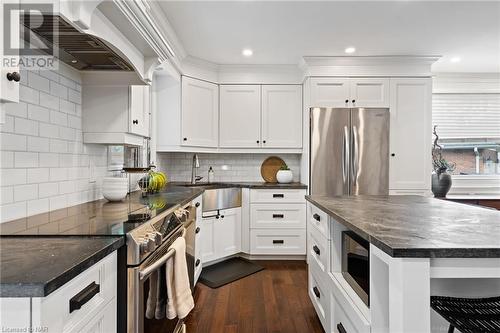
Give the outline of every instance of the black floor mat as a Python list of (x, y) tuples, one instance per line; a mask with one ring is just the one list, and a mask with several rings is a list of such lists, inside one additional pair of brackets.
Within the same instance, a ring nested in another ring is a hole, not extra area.
[(203, 269), (199, 279), (202, 283), (212, 288), (217, 288), (224, 285), (260, 271), (265, 268), (242, 258), (231, 258), (210, 266)]

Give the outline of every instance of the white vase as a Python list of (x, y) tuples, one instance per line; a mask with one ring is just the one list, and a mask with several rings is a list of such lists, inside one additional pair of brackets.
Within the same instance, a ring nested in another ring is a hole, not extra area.
[(276, 176), (278, 183), (291, 183), (293, 179), (293, 174), (291, 170), (279, 170)]

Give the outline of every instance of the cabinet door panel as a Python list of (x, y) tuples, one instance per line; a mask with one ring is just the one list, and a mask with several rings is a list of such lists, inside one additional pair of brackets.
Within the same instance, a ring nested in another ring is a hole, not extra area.
[(181, 142), (183, 146), (217, 147), (218, 143), (218, 111), (219, 107), (218, 90), (218, 85), (211, 83), (186, 77), (182, 77), (182, 114), (181, 118), (182, 126), (182, 135)]
[(390, 137), (390, 167), (389, 190), (410, 189), (420, 189), (424, 190), (430, 188), (431, 168), (431, 92), (432, 86), (431, 79), (391, 79), (391, 87), (390, 126), (391, 130)]
[(350, 96), (350, 102), (352, 107), (389, 107), (390, 102), (389, 97), (389, 79), (351, 79)]
[(149, 86), (135, 85), (129, 87), (129, 132), (135, 134), (147, 137), (149, 134)]
[(200, 244), (196, 244), (197, 248), (199, 245), (201, 248), (201, 258), (202, 262), (207, 262), (216, 259), (216, 248), (215, 241), (216, 243), (215, 236), (216, 234), (214, 229), (215, 227), (215, 222), (216, 220), (214, 216), (209, 218), (203, 218), (200, 227)]
[(236, 209), (220, 210), (220, 219), (216, 219), (215, 226), (216, 248), (217, 258), (221, 258), (227, 256), (240, 252), (241, 242), (241, 208), (234, 208)]
[(261, 99), (261, 85), (220, 85), (220, 146), (228, 148), (254, 148), (260, 146), (260, 137), (261, 107), (260, 103)]
[(262, 88), (262, 133), (263, 147), (276, 148), (302, 148), (302, 86), (298, 85), (264, 85)]
[[(6, 50), (4, 50), (3, 40), (0, 46), (0, 55), (5, 55), (5, 57), (2, 61), (12, 60), (12, 63), (4, 64), (0, 67), (0, 102), (19, 102), (19, 83), (13, 80), (9, 81), (6, 74), (15, 72), (20, 73), (19, 67), (15, 66), (7, 66), (10, 65), (14, 65), (18, 62), (19, 58), (18, 54), (5, 54)], [(11, 35), (10, 41), (13, 51), (19, 48), (19, 30), (18, 28), (20, 24), (19, 19), (19, 15), (10, 15), (10, 30), (5, 32)], [(0, 36), (4, 37), (5, 24), (2, 23), (0, 27)], [(4, 18), (4, 0), (2, 3), (0, 10), (0, 17)], [(15, 1), (8, 1), (9, 5), (19, 4), (19, 0)], [(24, 71), (23, 75), (27, 75), (27, 71)], [(25, 77), (22, 81), (27, 82)]]
[(347, 78), (311, 78), (311, 98), (310, 107), (345, 107), (350, 105), (345, 100), (349, 101), (350, 93), (350, 80)]

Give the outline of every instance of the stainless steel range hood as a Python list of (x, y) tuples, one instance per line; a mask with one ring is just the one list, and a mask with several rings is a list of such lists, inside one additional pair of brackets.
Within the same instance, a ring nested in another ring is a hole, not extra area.
[(26, 14), (21, 16), (21, 24), (30, 30), (45, 44), (51, 48), (55, 48), (57, 56), (61, 61), (78, 70), (85, 70), (98, 71), (103, 70), (130, 71), (134, 71), (133, 67), (101, 39), (95, 36), (84, 33), (78, 30), (59, 15), (45, 14), (42, 15), (32, 15)]

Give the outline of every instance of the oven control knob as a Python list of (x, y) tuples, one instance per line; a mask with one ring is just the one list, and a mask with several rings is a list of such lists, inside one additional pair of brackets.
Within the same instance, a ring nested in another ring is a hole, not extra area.
[(141, 254), (143, 254), (149, 252), (148, 245), (149, 238), (145, 238), (140, 240), (140, 244), (139, 245)]
[(150, 236), (154, 241), (156, 246), (161, 245), (162, 241), (162, 235), (160, 232), (156, 232)]
[(156, 243), (155, 243), (154, 239), (150, 238), (146, 238), (147, 242), (147, 248), (148, 252), (149, 252), (153, 251), (156, 247)]

